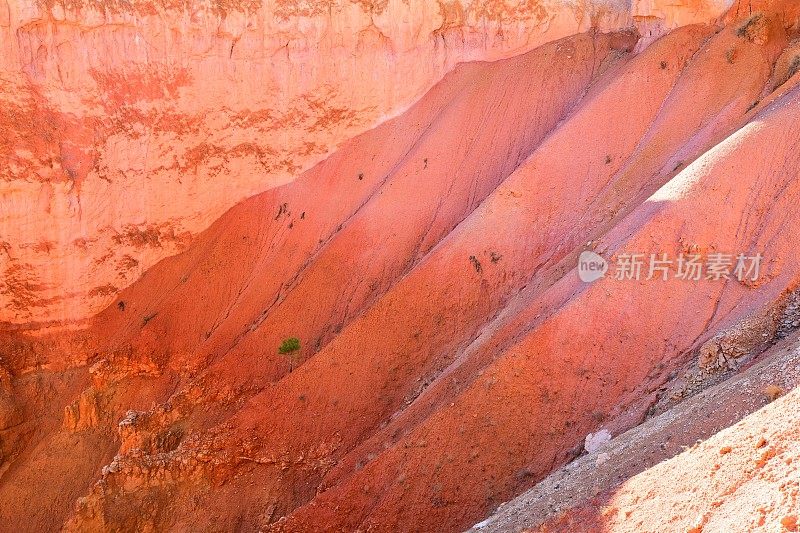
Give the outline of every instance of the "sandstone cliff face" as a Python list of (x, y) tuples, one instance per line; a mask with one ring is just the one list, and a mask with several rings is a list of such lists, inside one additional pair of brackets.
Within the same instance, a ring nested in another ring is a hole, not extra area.
[[(800, 320), (750, 327), (753, 317), (778, 316), (800, 281), (797, 165), (799, 73), (797, 7), (764, 2), (763, 13), (731, 15), (723, 23), (691, 25), (668, 32), (645, 47), (632, 31), (576, 34), (504, 60), (458, 65), (404, 113), (343, 143), (337, 152), (293, 181), (249, 198), (230, 209), (189, 243), (183, 253), (161, 260), (76, 332), (0, 334), (3, 375), (0, 481), (0, 525), (30, 530), (195, 530), (210, 524), (222, 531), (377, 530), (455, 531), (468, 527), (575, 456), (587, 434), (609, 429), (614, 435), (641, 422), (663, 389), (678, 390), (674, 375), (717, 344), (736, 362), (798, 328)], [(611, 258), (625, 252), (760, 251), (766, 259), (760, 281), (607, 279), (582, 284), (574, 271), (578, 253), (591, 249)], [(277, 350), (283, 338), (300, 337), (302, 348), (286, 357)], [(702, 371), (717, 371), (701, 357)]]
[[(3, 245), (0, 346), (0, 529), (95, 531), (237, 530), (246, 531), (463, 530), (576, 456), (591, 432), (619, 433), (737, 368), (800, 327), (800, 224), (797, 219), (800, 122), (800, 4), (793, 1), (548, 2), (523, 5), (408, 2), (382, 4), (134, 3), (2, 4), (3, 71), (0, 75)], [(586, 285), (575, 274), (577, 255), (591, 249), (609, 258), (633, 253), (762, 252), (763, 278), (753, 280), (600, 280)], [(675, 501), (671, 509), (694, 513), (748, 480), (711, 487), (701, 506)], [(764, 516), (778, 520), (798, 501), (795, 487), (781, 486), (789, 497)], [(302, 339), (299, 351), (282, 355), (277, 348), (290, 335)], [(670, 491), (659, 475), (641, 482), (644, 490)], [(592, 508), (554, 519), (557, 526), (596, 512)], [(787, 416), (774, 440), (796, 437)], [(774, 462), (768, 472), (787, 477), (797, 473)]]
[(654, 36), (680, 24), (711, 21), (725, 9), (725, 1), (635, 2), (632, 10), (624, 0), (460, 1), (405, 0), (316, 2), (243, 0), (100, 2), (96, 1), (4, 0), (0, 2), (0, 155), (0, 320), (18, 324), (67, 323), (83, 319), (100, 310), (156, 261), (183, 250), (196, 235), (231, 206), (246, 197), (291, 181), (345, 140), (406, 108), (459, 61), (493, 60), (521, 53), (549, 41), (592, 28), (603, 30), (626, 27), (635, 21)]

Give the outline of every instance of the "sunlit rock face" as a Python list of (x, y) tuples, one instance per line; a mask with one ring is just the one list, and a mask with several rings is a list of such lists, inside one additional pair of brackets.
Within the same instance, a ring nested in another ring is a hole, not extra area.
[(195, 235), (242, 198), (287, 183), (331, 152), (339, 143), (403, 110), (460, 61), (493, 60), (519, 54), (551, 40), (590, 29), (608, 30), (630, 26), (635, 18), (670, 26), (713, 18), (726, 4), (720, 0), (679, 5), (619, 0), (466, 1), (396, 0), (261, 1), (253, 0), (53, 1), (0, 0), (0, 181), (0, 300), (0, 321), (21, 324), (76, 321), (94, 314), (156, 261), (183, 250)]
[[(719, 395), (698, 392), (750, 363), (760, 350), (799, 328), (800, 150), (800, 6), (795, 0), (739, 2), (720, 17), (713, 4), (681, 5), (679, 15), (644, 15), (632, 4), (574, 3), (476, 8), (475, 4), (282, 6), (239, 5), (103, 6), (12, 6), (1, 10), (6, 48), (2, 81), (2, 310), (7, 321), (0, 324), (0, 531), (444, 531), (463, 531), (580, 454), (590, 433), (609, 446), (657, 409), (679, 406), (684, 393), (715, 400), (699, 417), (716, 431), (733, 418), (719, 418)], [(741, 252), (764, 257), (763, 278), (631, 279), (611, 274), (588, 283), (576, 275), (576, 263), (586, 251), (619, 266), (621, 257)], [(731, 491), (720, 485), (682, 515), (693, 521)], [(614, 455), (603, 446), (604, 464), (645, 464), (634, 454)], [(633, 496), (681, 485), (660, 474)], [(676, 513), (654, 502), (652, 513), (673, 525)], [(791, 480), (796, 472), (771, 465), (770, 476)], [(797, 507), (788, 497), (769, 517)], [(668, 470), (695, 481), (698, 471)]]
[(688, 24), (713, 22), (723, 13), (740, 0), (631, 0), (631, 15), (642, 36), (639, 46), (640, 51), (654, 40), (670, 30)]
[(631, 13), (634, 18), (650, 18), (661, 21), (668, 28), (699, 22), (707, 22), (715, 19), (723, 12), (732, 6), (738, 0), (632, 0), (632, 8)]

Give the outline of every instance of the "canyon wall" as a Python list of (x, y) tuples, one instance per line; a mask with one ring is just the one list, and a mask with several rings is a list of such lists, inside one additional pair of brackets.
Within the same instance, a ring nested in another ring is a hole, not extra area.
[(25, 327), (76, 324), (100, 310), (158, 260), (183, 250), (202, 229), (243, 198), (289, 182), (329, 154), (341, 142), (404, 110), (457, 63), (472, 60), (494, 60), (519, 54), (549, 41), (590, 29), (609, 30), (637, 24), (652, 36), (677, 25), (714, 20), (732, 0), (688, 0), (681, 2), (606, 0), (453, 0), (352, 0), (297, 1), (227, 0), (194, 1), (0, 0), (0, 250), (0, 323)]
[[(62, 320), (52, 309), (80, 310), (74, 302), (111, 302), (74, 331), (0, 331), (0, 531), (191, 531), (213, 527), (220, 531), (462, 531), (582, 453), (588, 434), (619, 434), (727, 377), (788, 335), (800, 336), (800, 225), (795, 207), (800, 199), (800, 5), (794, 0), (738, 3), (718, 22), (664, 30), (671, 21), (653, 15), (658, 5), (624, 6), (625, 31), (572, 34), (510, 58), (459, 64), (400, 114), (346, 141), (328, 158), (280, 186), (271, 173), (253, 174), (250, 147), (293, 146), (279, 138), (301, 115), (288, 112), (270, 129), (225, 100), (270, 103), (268, 94), (228, 92), (194, 54), (185, 70), (136, 71), (151, 62), (141, 59), (87, 71), (88, 89), (67, 90), (60, 84), (74, 76), (47, 57), (7, 74), (4, 148), (10, 185), (35, 184), (35, 200), (4, 203), (5, 214), (27, 222), (8, 226), (8, 253), (17, 285), (2, 288), (26, 320)], [(666, 276), (618, 276), (625, 256), (681, 258), (695, 252), (710, 262), (712, 253), (760, 255), (762, 276), (679, 277), (681, 261), (672, 262)], [(218, 193), (246, 177), (269, 189), (238, 203), (195, 235), (187, 224), (202, 225), (237, 196)], [(584, 284), (575, 271), (581, 254), (592, 250), (617, 266), (615, 274)], [(47, 300), (63, 286), (34, 279), (67, 275), (107, 289), (93, 292), (80, 285), (61, 300)], [(125, 162), (141, 149), (149, 169), (134, 183), (105, 161)], [(109, 233), (77, 242), (57, 216), (62, 212), (88, 235)], [(190, 151), (188, 139), (205, 147), (187, 161), (174, 155)], [(55, 235), (32, 246), (18, 235)], [(305, 141), (336, 128), (308, 127)], [(184, 249), (162, 260), (129, 283), (151, 260)], [(97, 57), (113, 63), (114, 43)], [(707, 424), (726, 423), (714, 409)], [(115, 272), (122, 253), (131, 268)], [(82, 38), (92, 32), (65, 25)], [(342, 89), (356, 103), (368, 99)], [(219, 4), (206, 9), (224, 19)], [(190, 109), (197, 122), (183, 122)], [(281, 348), (294, 337), (296, 349)]]

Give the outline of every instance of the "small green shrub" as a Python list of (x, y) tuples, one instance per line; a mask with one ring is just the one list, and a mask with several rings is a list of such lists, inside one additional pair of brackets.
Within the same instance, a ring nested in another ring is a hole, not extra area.
[(295, 337), (291, 337), (283, 340), (278, 350), (280, 354), (291, 354), (295, 352), (300, 350), (301, 347), (299, 339)]

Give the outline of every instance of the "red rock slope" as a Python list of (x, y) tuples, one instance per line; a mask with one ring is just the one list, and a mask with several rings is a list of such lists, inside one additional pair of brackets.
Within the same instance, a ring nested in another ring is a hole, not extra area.
[[(796, 13), (788, 4), (764, 3), (756, 14), (731, 11), (725, 26), (692, 25), (670, 32), (636, 54), (631, 33), (591, 33), (565, 38), (509, 60), (460, 65), (406, 113), (346, 143), (337, 153), (295, 181), (239, 203), (213, 224), (183, 254), (161, 261), (91, 321), (90, 328), (72, 333), (8, 332), (3, 335), (2, 449), (0, 525), (25, 529), (110, 530), (459, 530), (470, 526), (574, 456), (587, 434), (605, 426), (616, 433), (640, 423), (660, 393), (700, 353), (721, 353), (727, 364), (771, 342), (785, 325), (787, 297), (799, 280), (795, 213), (798, 123)], [(574, 270), (578, 252), (588, 248), (617, 259), (622, 253), (759, 252), (766, 258), (760, 282), (602, 279), (590, 285), (579, 281)], [(287, 357), (277, 352), (283, 338), (298, 337), (303, 348)]]
[[(290, 181), (348, 139), (403, 111), (460, 61), (493, 60), (518, 55), (544, 43), (593, 28), (608, 30), (629, 26), (632, 16), (624, 0), (577, 2), (563, 0), (450, 2), (417, 1), (157, 0), (1, 0), (0, 5), (0, 126), (5, 133), (0, 145), (0, 246), (4, 258), (0, 268), (0, 321), (33, 325), (79, 321), (99, 312), (155, 262), (185, 249), (194, 237), (240, 200)], [(711, 21), (720, 11), (713, 5), (693, 12), (694, 20)]]

